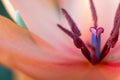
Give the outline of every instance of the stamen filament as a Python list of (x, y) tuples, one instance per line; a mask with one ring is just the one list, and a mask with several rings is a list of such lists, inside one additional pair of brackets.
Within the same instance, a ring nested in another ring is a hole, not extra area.
[(57, 24), (58, 27), (70, 37), (73, 39), (74, 44), (77, 48), (81, 49), (83, 55), (91, 62), (90, 52), (89, 51), (82, 40), (80, 39), (82, 38), (80, 38), (74, 33), (66, 29), (59, 24)]
[(90, 7), (91, 11), (94, 24), (94, 27), (98, 28), (97, 27), (97, 13), (94, 5), (93, 0), (89, 0), (90, 4)]
[(66, 10), (62, 8), (63, 9), (61, 9), (63, 14), (68, 22), (68, 24), (69, 24), (72, 31), (72, 32), (78, 36), (81, 36), (81, 32), (79, 30), (77, 26), (71, 17), (67, 12)]

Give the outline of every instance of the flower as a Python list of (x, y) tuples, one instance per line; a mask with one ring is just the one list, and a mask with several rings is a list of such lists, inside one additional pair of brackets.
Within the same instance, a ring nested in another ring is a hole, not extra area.
[[(92, 28), (98, 26), (103, 26), (104, 30), (104, 32), (102, 35), (101, 43), (102, 43), (101, 47), (103, 47), (108, 39), (116, 43), (116, 39), (112, 40), (111, 37), (113, 38), (115, 36), (110, 36), (110, 31), (111, 31), (113, 27), (112, 26), (115, 13), (119, 3), (119, 0), (109, 1), (110, 2), (105, 2), (94, 0), (99, 19), (99, 21), (97, 25), (97, 20), (95, 12), (94, 5), (92, 5), (92, 0), (90, 0), (91, 2), (91, 10), (93, 13), (93, 18), (94, 26), (92, 23), (91, 14), (89, 8), (89, 0), (85, 0), (83, 1), (79, 0), (73, 1), (74, 0), (69, 1), (59, 0), (56, 2), (53, 0), (47, 0), (49, 1), (43, 0), (31, 0), (31, 2), (26, 0), (10, 0), (16, 10), (19, 10), (24, 20), (27, 25), (28, 29), (25, 29), (20, 27), (9, 20), (7, 18), (0, 16), (0, 38), (1, 60), (0, 58), (1, 63), (9, 67), (14, 70), (16, 69), (21, 71), (26, 74), (36, 79), (40, 80), (90, 80), (88, 79), (95, 80), (119, 80), (120, 71), (119, 52), (119, 46), (120, 48), (119, 41), (118, 41), (114, 48), (110, 50), (109, 54), (103, 59), (96, 64), (96, 60), (93, 56), (89, 55), (90, 58), (92, 58), (96, 65), (92, 65), (89, 59), (87, 60), (83, 55), (86, 49), (85, 50), (85, 46), (82, 54), (81, 50), (76, 48), (76, 47), (80, 48), (72, 42), (72, 39), (68, 37), (67, 32), (70, 29), (61, 13), (60, 8), (65, 8), (62, 11), (64, 15), (68, 15), (67, 11), (77, 24), (77, 26), (82, 26), (78, 29), (80, 30), (82, 35), (80, 38), (88, 45), (91, 50), (92, 51), (96, 53), (94, 49), (91, 48), (93, 48), (97, 49), (98, 48), (94, 46), (94, 43), (90, 44), (91, 43), (90, 38), (91, 34), (89, 30), (90, 26), (92, 26), (91, 31), (92, 33), (96, 32), (95, 38), (97, 36), (97, 32), (96, 28)], [(16, 21), (15, 13), (13, 9), (12, 8), (11, 14), (14, 20)], [(118, 25), (119, 19), (119, 7), (118, 9), (118, 20), (116, 17), (115, 20)], [(71, 33), (74, 33), (77, 38), (78, 39), (78, 35), (79, 34), (75, 33), (77, 29)], [(3, 60), (4, 56), (6, 58), (7, 56), (7, 61)], [(9, 0), (3, 0), (4, 4)], [(70, 20), (70, 17), (65, 18)], [(83, 44), (82, 41), (78, 40), (82, 44)], [(115, 31), (112, 32), (114, 33), (118, 34)], [(57, 27), (57, 24), (61, 24), (59, 25)], [(72, 20), (70, 23), (73, 22)], [(97, 58), (99, 60), (96, 56), (95, 58)]]

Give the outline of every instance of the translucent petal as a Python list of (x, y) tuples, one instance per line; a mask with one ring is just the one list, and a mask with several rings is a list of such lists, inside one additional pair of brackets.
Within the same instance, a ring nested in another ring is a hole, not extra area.
[[(57, 60), (59, 61), (63, 61), (65, 60), (66, 62), (67, 58), (69, 61), (70, 59), (73, 60), (71, 59), (76, 60), (80, 60), (80, 58), (73, 57), (73, 54), (65, 54), (57, 50), (41, 39), (39, 38), (35, 35), (29, 32), (29, 31), (18, 26), (6, 18), (5, 18), (1, 16), (0, 17), (0, 28), (1, 28), (0, 30), (1, 46), (0, 46), (3, 52), (4, 50), (6, 54), (7, 53), (8, 53), (12, 51), (15, 53), (19, 53), (19, 55), (29, 56), (37, 59), (41, 59), (40, 58), (44, 60), (52, 61), (55, 62), (53, 61), (57, 62)], [(15, 50), (16, 52), (13, 51)], [(54, 53), (53, 51), (54, 49)]]
[[(11, 0), (9, 1), (13, 4), (13, 8), (14, 6), (17, 11), (18, 9), (20, 13), (27, 26), (30, 31), (36, 34), (36, 35), (44, 40), (54, 47), (63, 52), (66, 52), (63, 54), (71, 54), (74, 56), (72, 57), (77, 57), (78, 59), (81, 56), (80, 51), (80, 50), (75, 49), (75, 47), (72, 42), (68, 37), (69, 36), (64, 36), (64, 33), (57, 27), (57, 23), (60, 23), (60, 19), (62, 19), (62, 17), (60, 17), (60, 13), (55, 9), (56, 7), (51, 6), (46, 3), (42, 0), (30, 0), (32, 1), (25, 0), (27, 1), (22, 0), (18, 0), (14, 1), (15, 0)], [(64, 47), (66, 48), (63, 48)], [(78, 56), (79, 54), (79, 57)]]

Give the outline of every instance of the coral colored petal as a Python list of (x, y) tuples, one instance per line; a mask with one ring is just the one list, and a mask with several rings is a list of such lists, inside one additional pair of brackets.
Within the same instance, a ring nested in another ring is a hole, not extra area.
[(72, 53), (71, 55), (65, 54), (59, 51), (52, 47), (44, 41), (40, 39), (34, 34), (30, 33), (29, 31), (25, 29), (20, 27), (9, 20), (7, 18), (0, 16), (0, 40), (1, 40), (0, 42), (1, 46), (0, 44), (1, 49), (4, 53), (5, 50), (5, 53), (9, 54), (9, 51), (11, 54), (11, 50), (12, 51), (17, 54), (18, 52), (18, 54), (27, 56), (32, 57), (37, 59), (41, 59), (46, 60), (52, 62), (57, 62), (61, 61), (66, 62), (66, 61), (68, 62), (74, 60), (72, 61), (80, 60), (80, 57), (78, 58), (72, 56)]
[(51, 63), (44, 61), (39, 61), (29, 58), (17, 56), (19, 57), (12, 58), (13, 62), (14, 62), (13, 65), (15, 66), (12, 66), (16, 69), (20, 70), (29, 76), (33, 77), (34, 79), (53, 80), (75, 80), (73, 79), (78, 80), (90, 80), (88, 79), (97, 80), (119, 80), (120, 76), (119, 78), (120, 72), (120, 66), (111, 66), (116, 64), (112, 64), (102, 63), (101, 64), (94, 66), (90, 66), (92, 65), (85, 63), (87, 62), (79, 62), (63, 63)]
[(120, 74), (119, 69), (120, 71), (120, 66), (114, 67), (116, 66), (111, 66), (115, 64), (107, 64), (103, 63), (95, 66), (91, 66), (91, 65), (85, 62), (78, 62), (62, 63), (53, 63), (41, 60), (40, 59), (38, 60), (24, 56), (17, 55), (13, 55), (10, 59), (11, 63), (12, 61), (11, 65), (13, 65), (12, 68), (12, 69), (16, 69), (21, 71), (29, 76), (34, 78), (35, 79), (52, 80), (50, 79), (55, 80), (74, 80), (72, 79), (79, 80), (86, 80), (90, 79), (95, 80), (119, 80), (119, 76)]

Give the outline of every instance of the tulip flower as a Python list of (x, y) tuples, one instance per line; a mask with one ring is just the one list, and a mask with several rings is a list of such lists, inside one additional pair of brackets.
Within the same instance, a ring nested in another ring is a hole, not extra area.
[[(0, 62), (5, 65), (14, 70), (18, 70), (31, 77), (36, 80), (120, 80), (120, 64), (119, 55), (120, 57), (119, 51), (120, 45), (119, 38), (120, 16), (120, 1), (116, 0), (112, 1), (112, 0), (107, 1), (93, 0), (37, 0), (3, 0), (3, 2), (15, 22), (17, 23), (16, 12), (14, 11), (18, 10), (21, 16), (27, 27), (28, 28), (23, 28), (12, 22), (8, 19), (4, 17), (0, 16), (0, 50), (1, 48), (0, 57)], [(6, 58), (6, 60), (3, 59)], [(98, 20), (99, 17), (99, 22)]]

